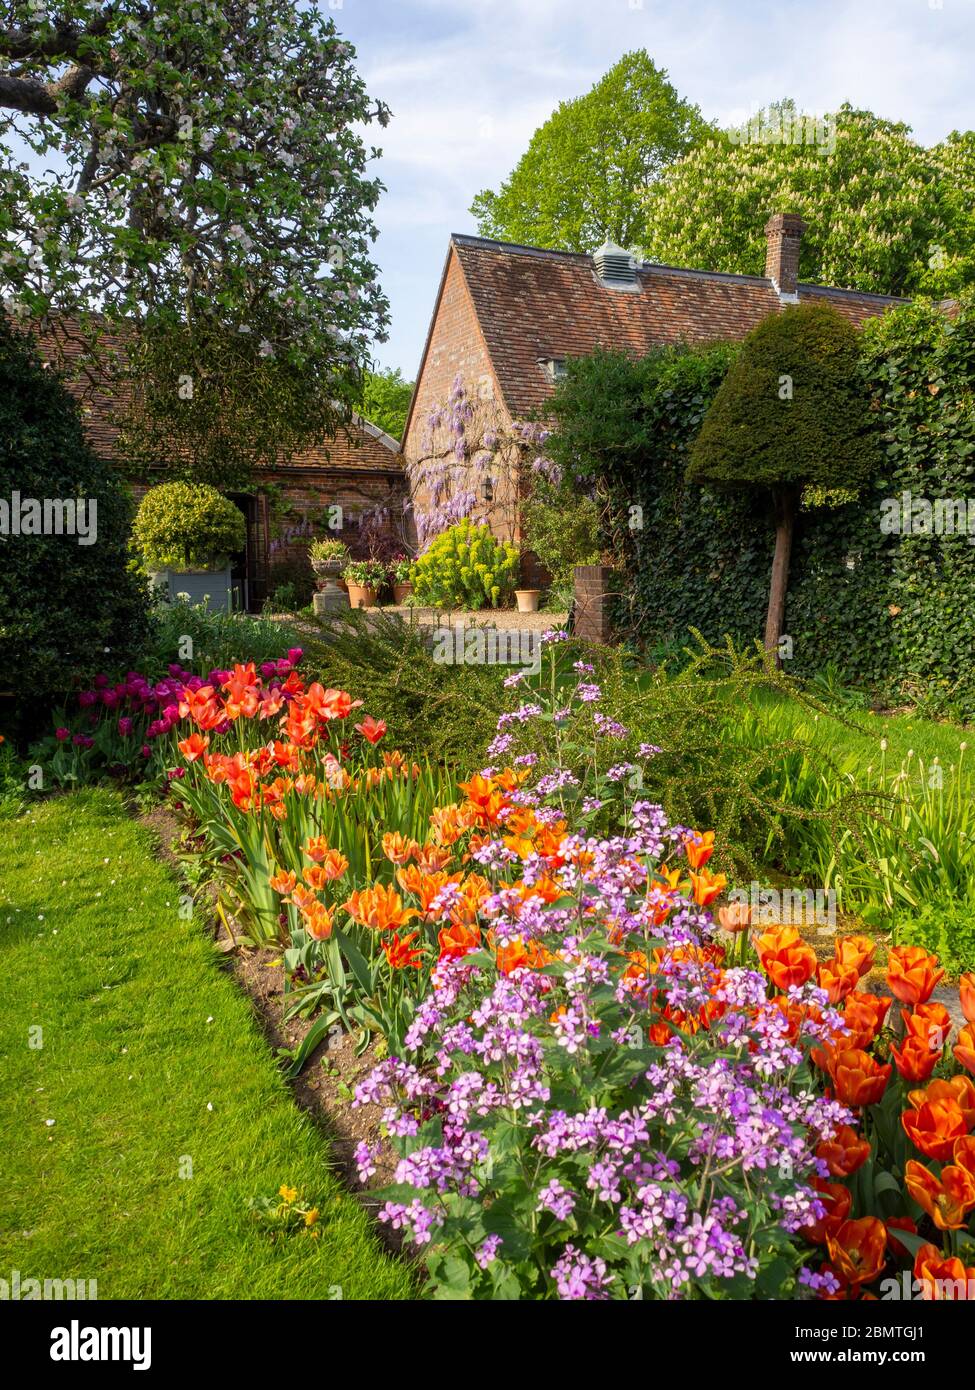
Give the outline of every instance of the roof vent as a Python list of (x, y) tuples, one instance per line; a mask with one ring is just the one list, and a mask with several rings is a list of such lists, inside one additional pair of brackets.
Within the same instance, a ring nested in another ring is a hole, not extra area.
[(628, 252), (607, 240), (593, 255), (593, 261), (597, 277), (603, 286), (616, 290), (639, 290), (634, 257)]

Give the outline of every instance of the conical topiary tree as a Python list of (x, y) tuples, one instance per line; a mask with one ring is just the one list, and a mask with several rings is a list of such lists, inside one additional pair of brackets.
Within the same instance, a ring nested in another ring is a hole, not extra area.
[(794, 527), (804, 487), (857, 491), (871, 479), (880, 464), (879, 448), (868, 415), (865, 386), (859, 371), (858, 331), (830, 305), (816, 304), (791, 307), (765, 320), (745, 338), (740, 353), (713, 400), (691, 451), (687, 480), (714, 488), (747, 488), (757, 490), (771, 501), (776, 530), (765, 637), (766, 650), (777, 653), (783, 626)]
[(147, 629), (147, 601), (143, 586), (129, 570), (128, 534), (132, 511), (126, 487), (112, 464), (96, 456), (85, 442), (78, 410), (57, 374), (43, 367), (32, 341), (0, 314), (0, 650), (3, 655), (3, 684), (14, 687), (19, 728), (25, 733), (47, 720), (51, 706), (78, 682), (127, 665), (137, 655)]

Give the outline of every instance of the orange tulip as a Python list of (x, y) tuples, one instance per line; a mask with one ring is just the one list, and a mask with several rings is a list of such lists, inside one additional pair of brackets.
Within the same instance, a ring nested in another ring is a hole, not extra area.
[(855, 964), (843, 964), (836, 960), (819, 962), (817, 969), (817, 982), (821, 988), (827, 992), (829, 1003), (835, 1005), (843, 1001), (856, 987), (859, 977)]
[(177, 744), (187, 762), (192, 763), (202, 756), (209, 749), (209, 736), (195, 732)]
[(322, 868), (319, 865), (313, 864), (304, 868), (303, 873), (303, 877), (308, 886), (316, 892), (320, 892), (325, 887), (327, 880)]
[(703, 833), (693, 832), (683, 840), (688, 863), (693, 870), (701, 870), (711, 857), (714, 850), (714, 831), (708, 831)]
[(723, 874), (713, 875), (704, 867), (700, 872), (691, 872), (689, 876), (692, 885), (694, 901), (701, 907), (707, 906), (723, 891), (727, 884), (727, 877)]
[(307, 931), (315, 940), (325, 940), (331, 936), (333, 927), (333, 915), (320, 903), (316, 902), (303, 911), (303, 919)]
[(401, 898), (392, 885), (377, 885), (371, 888), (352, 892), (343, 907), (355, 920), (363, 925), (382, 932), (398, 929), (408, 920), (418, 915), (414, 909), (405, 909)]
[(909, 1160), (905, 1167), (905, 1184), (911, 1196), (941, 1230), (960, 1230), (967, 1224), (967, 1214), (975, 1205), (975, 1181), (965, 1169), (954, 1165), (945, 1165), (939, 1178), (917, 1160)]
[(528, 955), (523, 941), (519, 938), (514, 938), (502, 946), (499, 946), (496, 953), (496, 964), (498, 969), (503, 975), (507, 975), (520, 968), (528, 967)]
[(837, 939), (834, 948), (835, 959), (842, 966), (854, 966), (861, 977), (869, 972), (872, 967), (876, 951), (876, 943), (866, 936), (860, 935), (849, 935)]
[(484, 829), (497, 824), (501, 810), (508, 804), (506, 796), (495, 787), (492, 779), (488, 779), (476, 774), (468, 783), (458, 783), (459, 790), (467, 797), (471, 813), (472, 823)]
[(802, 1235), (809, 1243), (825, 1245), (829, 1237), (834, 1235), (848, 1218), (852, 1203), (852, 1194), (849, 1188), (840, 1183), (830, 1183), (817, 1178), (812, 1180), (812, 1185), (825, 1209), (825, 1214), (817, 1221), (802, 1228)]
[(883, 1222), (871, 1215), (857, 1219), (845, 1221), (834, 1235), (826, 1240), (830, 1260), (840, 1278), (845, 1283), (854, 1286), (870, 1282), (878, 1276), (886, 1262), (886, 1232)]
[(947, 1080), (936, 1080), (929, 1083), (926, 1088), (910, 1091), (908, 1097), (910, 1105), (917, 1109), (927, 1102), (934, 1103), (952, 1099), (961, 1109), (966, 1133), (975, 1127), (975, 1085), (970, 1078), (963, 1073), (958, 1073)]
[(440, 947), (440, 960), (458, 959), (480, 947), (481, 933), (477, 926), (452, 922), (449, 926), (442, 928), (438, 934), (438, 943)]
[(310, 838), (304, 848), (304, 852), (306, 856), (316, 862), (321, 862), (324, 858), (329, 849), (329, 845), (325, 836), (320, 835), (315, 837)]
[(372, 745), (376, 744), (383, 738), (387, 731), (387, 723), (383, 720), (376, 721), (373, 716), (366, 716), (361, 723), (354, 725), (355, 730)]
[(816, 1150), (816, 1155), (827, 1163), (831, 1174), (836, 1177), (847, 1177), (860, 1168), (869, 1156), (871, 1149), (869, 1141), (863, 1138), (849, 1125), (841, 1125), (831, 1139), (821, 1141)]
[(455, 803), (447, 806), (435, 808), (430, 817), (430, 828), (433, 839), (439, 846), (448, 846), (454, 844), (471, 826), (476, 817)]
[(452, 851), (448, 848), (431, 844), (426, 844), (417, 851), (415, 855), (416, 864), (421, 871), (425, 873), (437, 872), (447, 867), (455, 857)]
[(886, 979), (892, 994), (903, 1003), (914, 1005), (926, 1002), (944, 973), (944, 969), (939, 969), (937, 958), (919, 947), (901, 946), (892, 950), (888, 957)]
[(269, 878), (269, 886), (277, 893), (281, 895), (287, 895), (292, 893), (297, 885), (297, 877), (294, 871), (283, 872), (279, 870), (276, 874)]
[(342, 853), (334, 849), (329, 849), (321, 862), (320, 867), (327, 881), (333, 881), (343, 876), (349, 867), (349, 861)]
[(751, 924), (752, 914), (750, 906), (737, 902), (719, 908), (718, 913), (719, 923), (724, 930), (736, 934), (746, 929)]
[[(475, 921), (481, 909), (482, 904), (492, 891), (490, 883), (479, 874), (471, 874), (461, 884), (460, 896), (450, 909), (449, 916), (452, 922), (467, 926)], [(544, 901), (554, 900), (546, 897), (542, 879), (537, 886)]]
[(790, 987), (804, 985), (813, 975), (818, 964), (814, 950), (804, 942), (794, 927), (777, 927), (765, 932), (756, 943), (762, 967), (774, 985), (785, 993)]
[(955, 1140), (952, 1150), (952, 1164), (964, 1170), (975, 1180), (975, 1135), (968, 1135)]
[(889, 998), (884, 999), (871, 993), (855, 991), (848, 996), (845, 1002), (843, 1012), (844, 1023), (850, 1031), (850, 1035), (841, 1046), (866, 1048), (876, 1037), (882, 1028), (891, 1003)]
[(951, 1152), (955, 1140), (968, 1133), (962, 1108), (954, 1097), (939, 1097), (932, 1101), (925, 1101), (919, 1107), (905, 1111), (902, 1116), (902, 1125), (914, 1146), (927, 1157), (940, 1161), (946, 1160)]
[(917, 1251), (913, 1270), (914, 1278), (921, 1287), (921, 1298), (926, 1301), (962, 1301), (975, 1299), (975, 1269), (967, 1269), (959, 1257), (946, 1257), (934, 1244), (925, 1244)]
[(975, 1023), (969, 1021), (964, 1028), (959, 1031), (956, 1042), (952, 1050), (956, 1060), (970, 1072), (975, 1073)]
[(383, 942), (383, 949), (390, 966), (394, 969), (411, 968), (417, 969), (421, 968), (423, 959), (422, 951), (418, 948), (414, 948), (411, 943), (417, 939), (418, 933), (413, 932), (401, 940), (397, 932), (393, 932), (390, 938)]
[(940, 1054), (951, 1031), (951, 1019), (946, 1007), (939, 1003), (929, 1002), (917, 1006), (913, 1011), (901, 1010), (901, 1017), (907, 1035), (914, 1036), (928, 1044), (932, 1050)]
[(860, 1107), (875, 1104), (881, 1099), (892, 1071), (891, 1064), (881, 1065), (867, 1053), (859, 1049), (841, 1049), (830, 1058), (829, 1072), (832, 1079), (836, 1096), (843, 1104)]
[(975, 1023), (975, 972), (967, 972), (960, 977), (959, 984), (959, 997), (963, 1015), (968, 1023)]
[(297, 885), (292, 891), (291, 896), (292, 903), (302, 912), (306, 911), (315, 905), (318, 901), (315, 892)]
[(381, 843), (383, 855), (396, 865), (406, 864), (420, 848), (415, 840), (405, 838), (398, 832), (388, 832), (383, 835)]
[(900, 1076), (909, 1083), (925, 1082), (930, 1078), (941, 1057), (941, 1052), (933, 1049), (928, 1042), (910, 1034), (904, 1041), (900, 1050), (892, 1046), (891, 1054)]

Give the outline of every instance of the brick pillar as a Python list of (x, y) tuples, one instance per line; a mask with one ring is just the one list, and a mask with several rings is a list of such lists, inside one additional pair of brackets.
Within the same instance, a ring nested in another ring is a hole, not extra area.
[(797, 294), (799, 261), (802, 234), (807, 225), (800, 216), (793, 214), (774, 214), (766, 223), (767, 251), (765, 276), (773, 282), (780, 295), (793, 295)]
[(616, 595), (614, 583), (615, 573), (612, 567), (604, 565), (579, 565), (574, 568), (574, 635), (585, 640), (607, 645), (614, 640), (610, 614), (612, 603)]

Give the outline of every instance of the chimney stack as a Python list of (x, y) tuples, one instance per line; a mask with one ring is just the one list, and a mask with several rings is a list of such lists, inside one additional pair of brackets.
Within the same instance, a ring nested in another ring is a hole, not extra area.
[(780, 214), (770, 217), (765, 227), (767, 246), (765, 277), (771, 280), (782, 301), (796, 303), (798, 295), (798, 273), (801, 239), (807, 225), (798, 214)]

